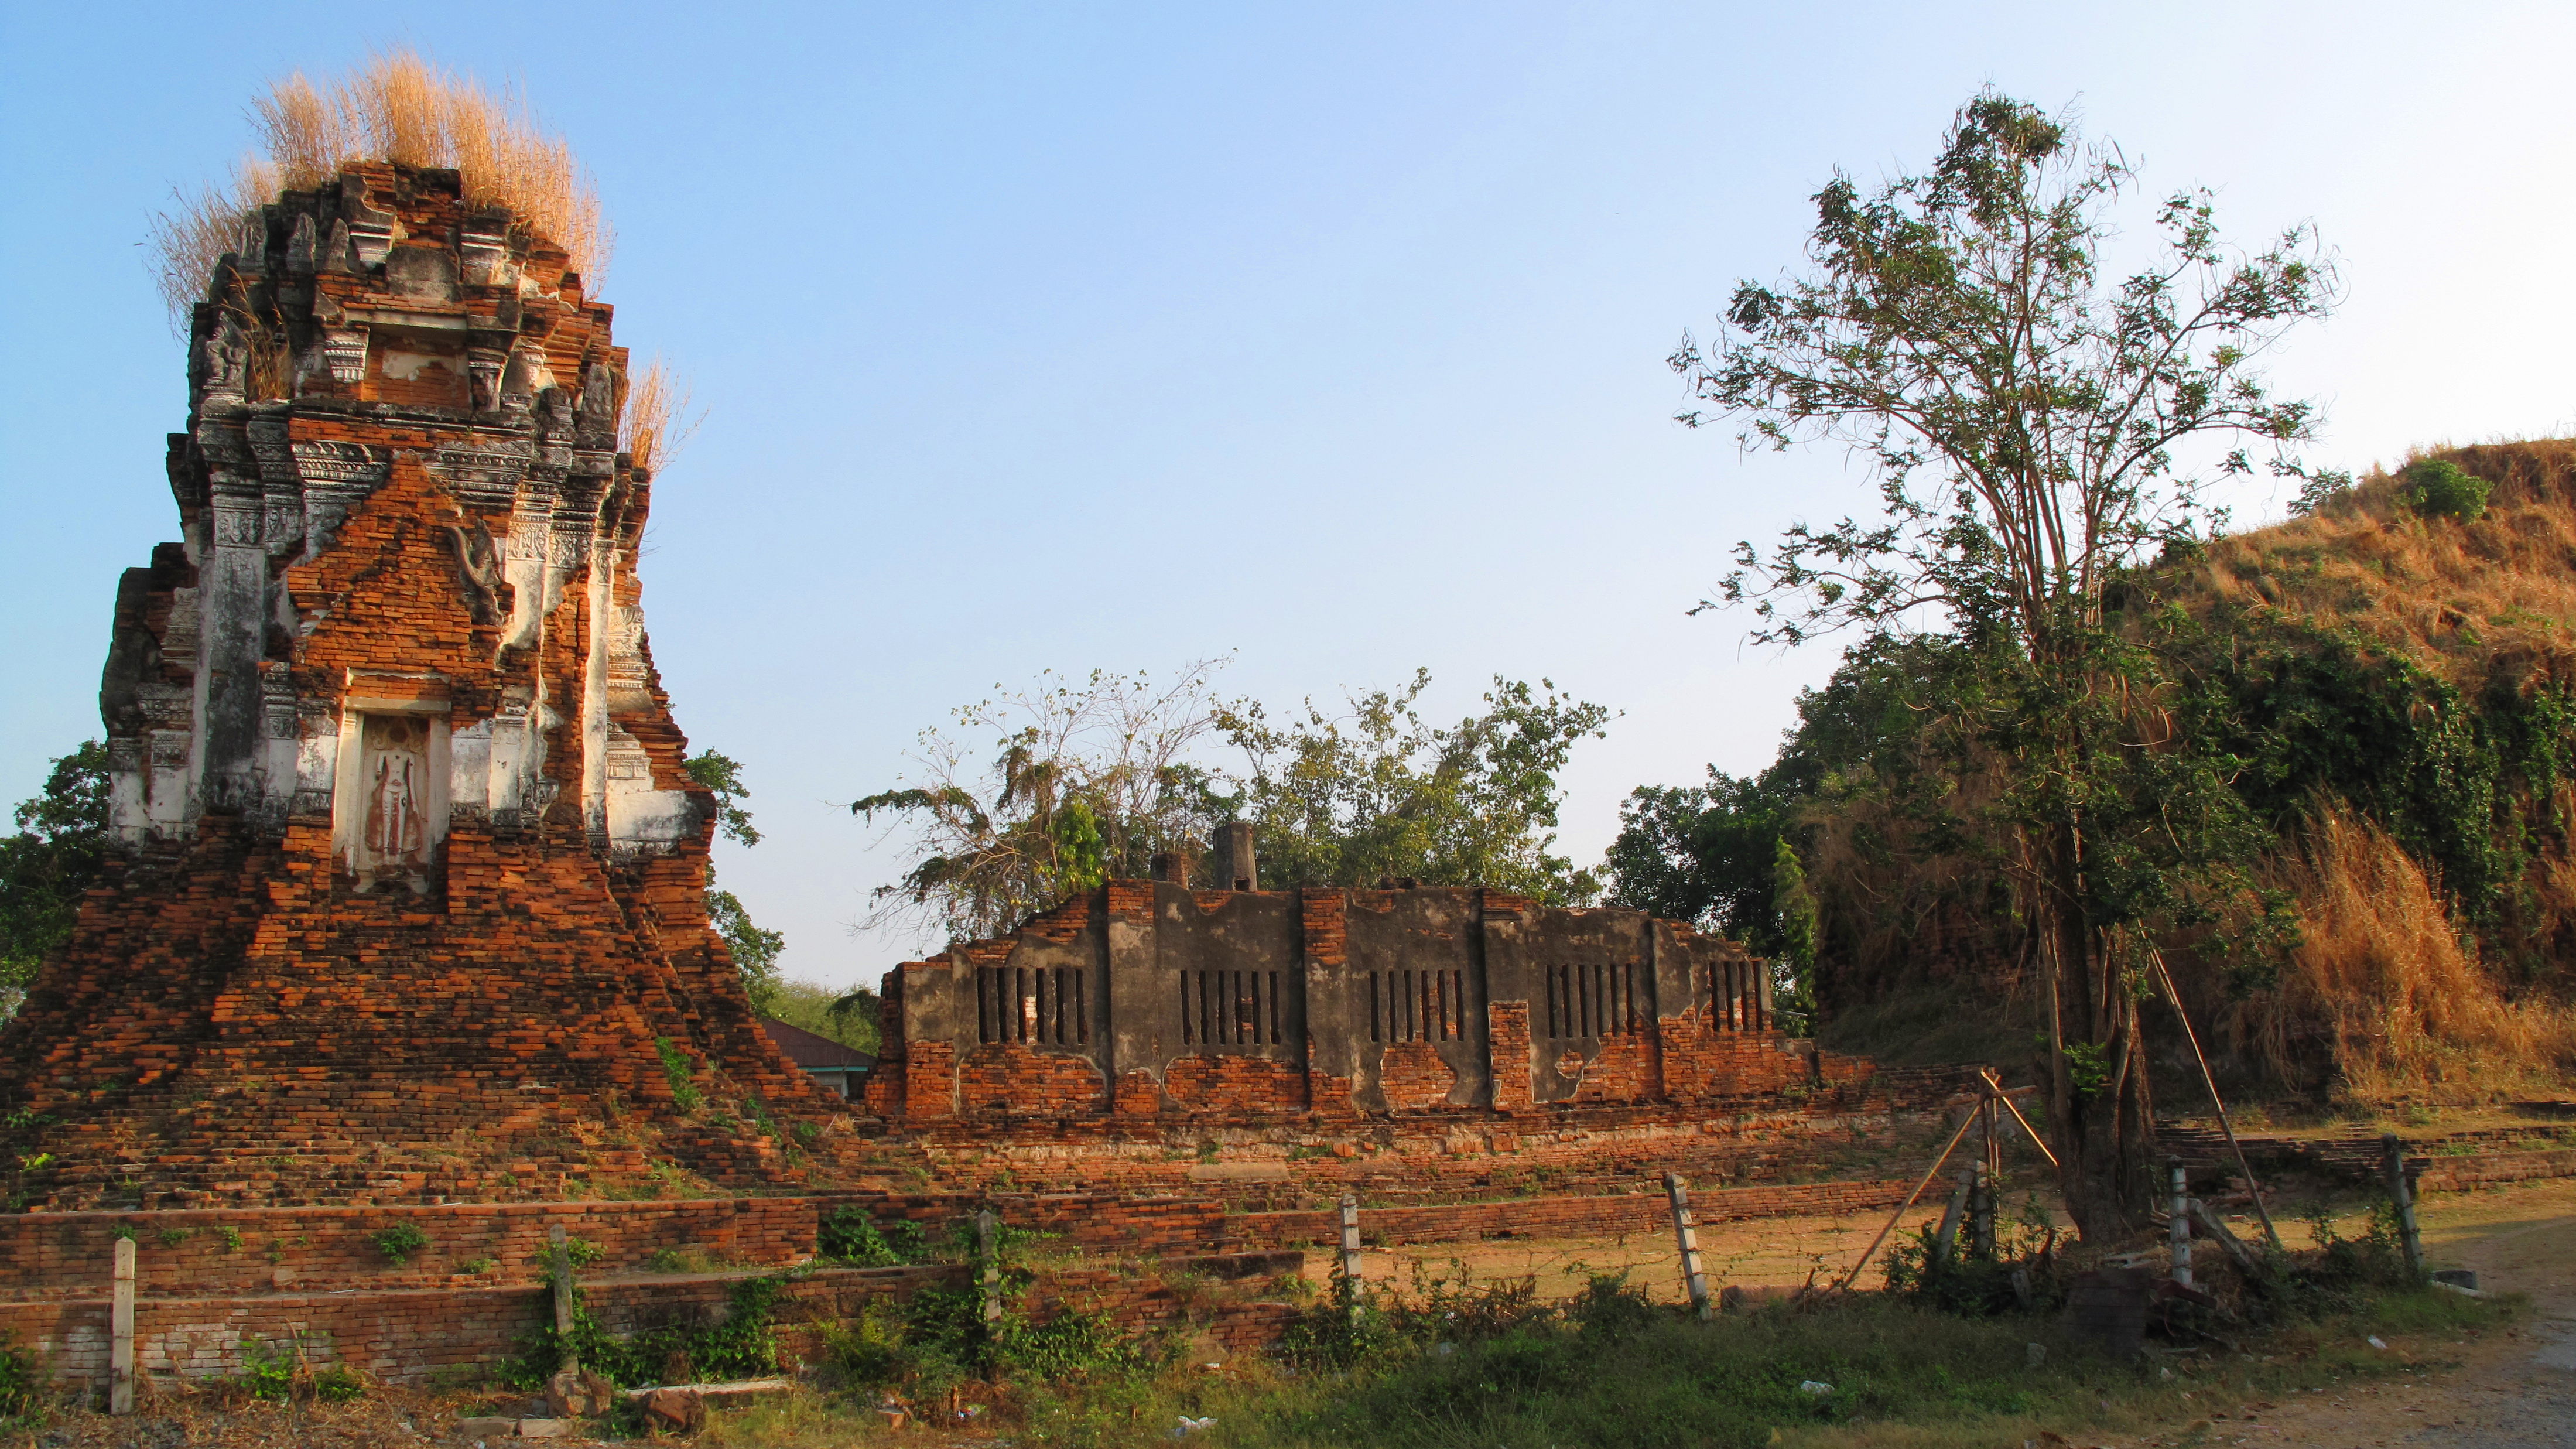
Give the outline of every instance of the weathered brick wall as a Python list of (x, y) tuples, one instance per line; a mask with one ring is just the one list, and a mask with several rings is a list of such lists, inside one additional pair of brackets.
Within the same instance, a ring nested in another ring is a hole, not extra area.
[[(1767, 967), (1732, 944), (1628, 910), (1555, 910), (1503, 892), (1463, 889), (1192, 891), (1171, 883), (1116, 881), (1035, 917), (1009, 937), (970, 942), (889, 973), (884, 1056), (858, 1095), (872, 1113), (913, 1126), (962, 1110), (978, 1119), (1185, 1116), (1227, 1121), (1583, 1103), (1720, 1103), (1807, 1086), (1819, 1068), (1811, 1050), (1794, 1050), (1770, 1022)], [(1836, 1084), (1863, 1082), (1868, 1064), (1838, 1061)]]

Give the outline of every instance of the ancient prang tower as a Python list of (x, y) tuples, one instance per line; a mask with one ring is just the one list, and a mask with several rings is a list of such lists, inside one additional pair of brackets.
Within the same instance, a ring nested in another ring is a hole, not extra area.
[[(564, 251), (499, 209), (467, 205), (455, 171), (359, 163), (267, 206), (193, 312), (187, 432), (171, 436), (167, 466), (182, 535), (120, 581), (101, 696), (122, 855), (0, 1043), (0, 1120), (18, 1205), (36, 1207), (548, 1197), (672, 1167), (747, 1188), (793, 1177), (788, 1127), (835, 1106), (758, 1029), (702, 902), (713, 802), (693, 780), (644, 636), (636, 563), (653, 481), (618, 445), (628, 357)], [(723, 1131), (675, 1112), (675, 1102), (724, 1102)]]

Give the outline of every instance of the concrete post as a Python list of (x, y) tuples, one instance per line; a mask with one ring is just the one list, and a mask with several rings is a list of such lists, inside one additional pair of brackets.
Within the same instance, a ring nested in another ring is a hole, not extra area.
[[(1970, 1201), (1970, 1230), (1971, 1250), (1976, 1256), (1991, 1260), (1996, 1254), (1996, 1194), (1995, 1179), (1987, 1162), (1981, 1161), (1973, 1165)], [(1987, 1126), (1992, 1127), (1992, 1111), (1990, 1103), (1987, 1109)]]
[(1342, 1290), (1346, 1311), (1355, 1325), (1361, 1317), (1363, 1302), (1361, 1291), (1362, 1258), (1357, 1199), (1354, 1195), (1344, 1194), (1339, 1205), (1342, 1282)]
[(2406, 1270), (2411, 1281), (2423, 1281), (2425, 1274), (2420, 1236), (2411, 1187), (2405, 1172), (2403, 1145), (2397, 1135), (2383, 1135), (2383, 1170), (2389, 1192), (2396, 1209)]
[(1973, 1189), (1975, 1173), (1971, 1170), (1961, 1172), (1945, 1210), (1932, 1248), (1934, 1263), (1945, 1268), (1956, 1258), (1957, 1240)]
[(981, 1264), (982, 1316), (986, 1324), (998, 1323), (1002, 1317), (1001, 1271), (998, 1260), (997, 1237), (998, 1220), (990, 1210), (979, 1211), (975, 1219), (978, 1257)]
[(564, 1367), (577, 1367), (577, 1357), (569, 1343), (574, 1326), (573, 1270), (566, 1230), (562, 1224), (550, 1224), (548, 1236), (552, 1269), (554, 1320), (558, 1342), (564, 1346)]
[(2179, 1157), (2170, 1160), (2169, 1236), (2172, 1280), (2183, 1287), (2193, 1286), (2189, 1205), (2185, 1168)]
[(1667, 1172), (1664, 1179), (1667, 1192), (1686, 1289), (1696, 1315), (1702, 1321), (1710, 1320), (1713, 1310), (1696, 1236), (1695, 1225), (1689, 1203), (1687, 1185), (1677, 1173)]
[(135, 1372), (134, 1320), (135, 1314), (136, 1247), (132, 1239), (117, 1238), (113, 1248), (109, 1414), (119, 1416), (131, 1414), (134, 1406)]

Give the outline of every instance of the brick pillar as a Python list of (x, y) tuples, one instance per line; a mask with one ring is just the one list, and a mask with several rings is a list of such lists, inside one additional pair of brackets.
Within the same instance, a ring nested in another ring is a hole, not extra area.
[(1523, 1109), (1532, 1105), (1532, 1069), (1528, 1003), (1522, 1000), (1489, 1002), (1488, 1009), (1488, 1034), (1492, 1074), (1492, 1106), (1497, 1110)]

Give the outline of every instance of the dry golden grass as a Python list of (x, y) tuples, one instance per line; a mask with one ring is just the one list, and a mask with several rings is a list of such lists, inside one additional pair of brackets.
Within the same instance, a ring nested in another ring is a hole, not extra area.
[(2268, 1060), (2283, 1075), (2291, 1075), (2300, 1036), (2322, 1032), (2330, 1041), (2345, 1092), (2362, 1099), (2482, 1097), (2527, 1082), (2555, 1086), (2576, 1063), (2576, 1011), (2542, 1000), (2512, 1000), (2459, 940), (2438, 891), (2421, 867), (2380, 826), (2337, 802), (2318, 809), (2297, 849), (2275, 862), (2274, 881), (2295, 895), (2305, 942), (2292, 953), (2277, 988), (2231, 1005), (2219, 1025), (2240, 1058)]
[(2205, 564), (2177, 584), (2181, 594), (2344, 623), (2460, 685), (2480, 684), (2500, 670), (2522, 685), (2576, 675), (2576, 439), (2485, 444), (2434, 452), (2493, 484), (2486, 514), (2476, 522), (2418, 518), (2397, 500), (2397, 478), (2379, 472), (2311, 515), (2220, 541), (2210, 549)]
[(703, 418), (701, 413), (692, 412), (690, 391), (662, 359), (657, 357), (629, 384), (622, 413), (620, 446), (639, 470), (657, 471), (676, 455)]
[(173, 192), (174, 208), (155, 215), (150, 226), (150, 240), (157, 263), (156, 288), (169, 310), (175, 332), (186, 338), (193, 306), (205, 297), (208, 282), (220, 257), (246, 248), (257, 220), (258, 198), (275, 194), (278, 170), (263, 160), (247, 159), (238, 163), (228, 186), (205, 185), (192, 192)]
[(299, 72), (278, 81), (252, 103), (251, 117), (266, 157), (239, 166), (229, 186), (181, 196), (176, 211), (157, 217), (152, 235), (161, 261), (160, 288), (182, 333), (221, 253), (238, 249), (242, 221), (284, 191), (322, 186), (349, 163), (367, 161), (457, 169), (468, 202), (508, 208), (525, 226), (563, 249), (589, 291), (596, 293), (612, 244), (594, 186), (562, 138), (547, 134), (523, 101), (513, 96), (495, 97), (474, 80), (438, 69), (406, 49), (383, 53), (346, 78), (319, 86)]

